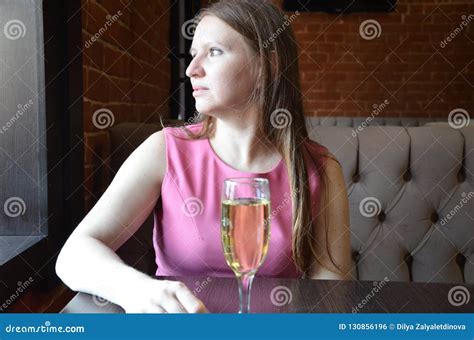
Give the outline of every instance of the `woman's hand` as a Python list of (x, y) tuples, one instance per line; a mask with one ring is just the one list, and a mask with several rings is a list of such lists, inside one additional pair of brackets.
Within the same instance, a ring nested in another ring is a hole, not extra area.
[(158, 280), (152, 278), (148, 278), (142, 281), (143, 284), (136, 287), (135, 292), (127, 298), (126, 302), (122, 304), (122, 308), (124, 308), (126, 313), (209, 313), (203, 303), (197, 298), (193, 294), (184, 283), (176, 281)]

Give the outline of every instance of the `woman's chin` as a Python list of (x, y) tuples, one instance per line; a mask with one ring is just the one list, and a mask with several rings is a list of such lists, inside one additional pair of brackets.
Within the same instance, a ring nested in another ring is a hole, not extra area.
[(215, 117), (219, 114), (213, 110), (209, 109), (208, 107), (196, 105), (195, 107), (198, 112), (203, 115), (214, 117)]

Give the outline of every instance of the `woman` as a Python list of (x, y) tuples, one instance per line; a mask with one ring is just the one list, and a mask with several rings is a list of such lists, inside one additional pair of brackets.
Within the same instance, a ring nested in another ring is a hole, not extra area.
[[(121, 306), (128, 312), (205, 312), (206, 308), (182, 283), (156, 280), (124, 264), (115, 252), (139, 227), (156, 206), (154, 241), (159, 275), (192, 275), (233, 276), (225, 262), (219, 235), (220, 212), (219, 208), (222, 180), (227, 177), (265, 177), (271, 180), (272, 208), (284, 206), (272, 218), (272, 235), (268, 255), (257, 275), (276, 277), (303, 277), (315, 279), (347, 279), (349, 274), (350, 252), (348, 202), (343, 175), (339, 163), (324, 147), (308, 138), (304, 119), (299, 82), (297, 51), (293, 33), (280, 10), (268, 2), (232, 0), (215, 3), (200, 13), (190, 53), (193, 59), (185, 72), (193, 85), (197, 111), (205, 117), (203, 121), (184, 128), (167, 128), (155, 133), (136, 149), (124, 163), (105, 193), (68, 239), (59, 256), (56, 267), (60, 278), (74, 290), (99, 295)], [(197, 203), (198, 213), (189, 206)]]

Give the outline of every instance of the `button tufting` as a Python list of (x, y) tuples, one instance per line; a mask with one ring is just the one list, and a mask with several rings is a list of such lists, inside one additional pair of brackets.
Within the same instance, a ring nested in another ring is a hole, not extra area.
[(412, 177), (411, 173), (408, 171), (404, 173), (403, 178), (406, 182), (410, 181)]
[(379, 215), (378, 213), (378, 218), (380, 222), (383, 222), (384, 221), (386, 216), (385, 215), (384, 211), (380, 211)]
[(354, 183), (358, 183), (360, 180), (360, 176), (359, 174), (355, 174), (353, 177), (353, 181)]
[(439, 214), (438, 216), (437, 212), (433, 212), (431, 215), (431, 221), (432, 223), (436, 223), (439, 219)]
[(466, 258), (462, 253), (458, 253), (456, 256), (455, 260), (458, 265), (462, 268), (464, 268), (465, 262), (466, 262)]
[(357, 263), (358, 262), (360, 258), (360, 254), (357, 252), (353, 253), (352, 256), (353, 260)]

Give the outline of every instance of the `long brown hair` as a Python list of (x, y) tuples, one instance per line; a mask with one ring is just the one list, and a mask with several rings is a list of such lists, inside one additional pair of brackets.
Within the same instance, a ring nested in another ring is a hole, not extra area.
[[(261, 114), (257, 131), (274, 145), (283, 158), (287, 166), (291, 189), (293, 193), (292, 242), (292, 251), (295, 264), (307, 277), (315, 259), (321, 265), (314, 247), (313, 224), (317, 220), (312, 218), (311, 197), (308, 186), (309, 179), (304, 157), (305, 152), (319, 169), (321, 189), (327, 191), (327, 178), (322, 161), (323, 157), (334, 158), (329, 154), (317, 150), (323, 151), (319, 144), (309, 139), (305, 123), (299, 77), (298, 53), (293, 31), (288, 23), (297, 13), (289, 17), (270, 2), (259, 0), (222, 0), (202, 9), (195, 18), (198, 23), (205, 15), (212, 15), (220, 19), (242, 35), (254, 53), (260, 66), (259, 78), (248, 101), (254, 103)], [(191, 139), (209, 138), (215, 132), (215, 117), (203, 116), (203, 127), (197, 134), (183, 127)], [(314, 226), (325, 228), (327, 251), (331, 262), (340, 270), (330, 253), (327, 222), (324, 226)], [(318, 204), (319, 214), (325, 209)], [(276, 60), (272, 61), (271, 53), (275, 54)]]

